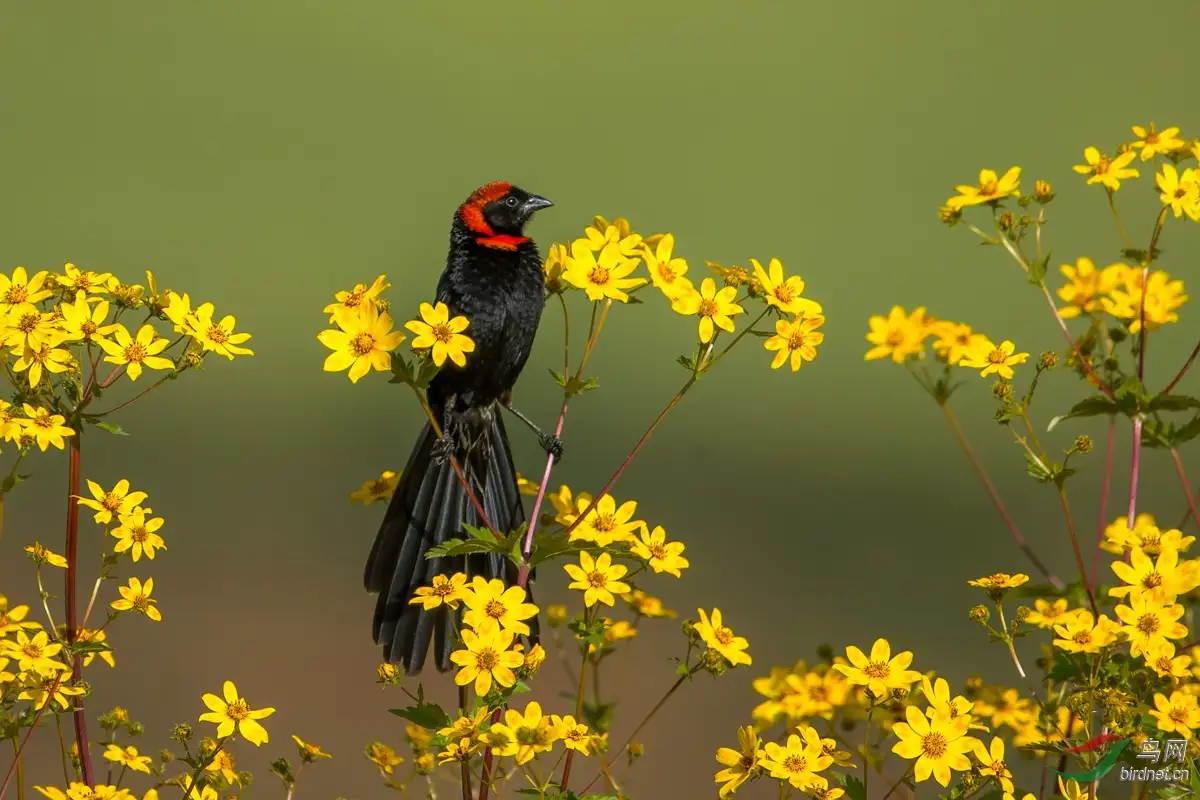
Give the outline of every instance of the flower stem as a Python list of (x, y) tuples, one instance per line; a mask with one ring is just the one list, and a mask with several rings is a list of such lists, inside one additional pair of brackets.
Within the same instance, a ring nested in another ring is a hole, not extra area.
[(1107, 524), (1107, 510), (1114, 464), (1116, 429), (1116, 417), (1112, 416), (1110, 420), (1107, 435), (1105, 461), (1098, 514), (1096, 541), (1093, 553), (1091, 576), (1089, 583), (1089, 590), (1094, 592), (1099, 573), (1101, 548)]
[[(582, 661), (579, 673), (576, 702), (575, 717), (577, 721), (581, 719), (583, 710), (587, 668), (589, 662), (588, 647), (586, 643), (581, 645), (582, 653)], [(562, 777), (559, 783), (561, 789), (565, 792), (570, 778), (575, 750), (571, 749), (567, 754), (563, 769)], [(585, 611), (585, 624), (589, 613)]]
[(1091, 609), (1096, 618), (1100, 617), (1092, 586), (1084, 562), (1079, 542), (1074, 519), (1070, 507), (1064, 482), (1058, 479), (1056, 486), (1066, 522), (1076, 564), (1080, 574), (1081, 585), (1085, 588)]
[(1015, 667), (1021, 679), (1026, 681), (1027, 677), (1016, 651), (1012, 636), (1009, 631), (1003, 610), (1002, 602), (997, 601), (996, 606), (1005, 643)]
[[(465, 758), (461, 764), (461, 778), (463, 793), (463, 800), (472, 800), (471, 774), (469, 758)], [(458, 693), (459, 710), (460, 716), (466, 716), (468, 705), (468, 692), (469, 690), (467, 686), (459, 686)]]
[(887, 800), (893, 793), (904, 781), (909, 775), (912, 769), (912, 765), (904, 772), (899, 779), (897, 779), (883, 796), (880, 800)]
[(193, 771), (190, 777), (189, 783), (184, 790), (182, 800), (188, 800), (200, 777), (204, 770), (214, 761), (216, 757), (221, 751), (228, 737), (218, 739), (213, 750), (208, 756), (206, 760), (200, 762)]
[(968, 441), (956, 418), (945, 402), (939, 404), (956, 438), (967, 457), (976, 475), (980, 480), (1018, 547), (1039, 572), (1057, 589), (1062, 590), (1066, 584), (1049, 570), (1033, 550), (1017, 526)]
[(1194, 496), (1190, 488), (1190, 484), (1187, 477), (1179, 452), (1177, 448), (1172, 447), (1171, 452), (1176, 468), (1177, 474), (1180, 480), (1188, 505), (1189, 511), (1193, 520), (1200, 526), (1200, 514), (1198, 514)]
[[(79, 495), (81, 483), (81, 441), (82, 427), (69, 440), (69, 457), (67, 494), (66, 557), (67, 562), (65, 595), (66, 613), (66, 638), (68, 646), (75, 644), (77, 631), (77, 602), (76, 593), (78, 550), (79, 508), (75, 497)], [(86, 727), (86, 717), (82, 698), (77, 696), (72, 698), (75, 733), (84, 781), (90, 788), (95, 786)], [(72, 680), (79, 681), (81, 674), (81, 658), (77, 653), (72, 660)]]
[(1172, 381), (1162, 390), (1161, 394), (1169, 394), (1175, 387), (1189, 370), (1200, 353), (1200, 341), (1198, 341), (1186, 362), (1181, 368)]
[(1115, 202), (1115, 192), (1111, 189), (1106, 187), (1109, 204), (1114, 221), (1121, 237), (1127, 249), (1133, 249), (1132, 241), (1128, 235), (1120, 218)]
[[(39, 708), (25, 735), (16, 751), (14, 759), (5, 776), (3, 783), (0, 783), (0, 800), (4, 797), (11, 782), (21, 765), (21, 757), (28, 742), (36, 728), (41, 718), (51, 703), (47, 702)], [(60, 671), (48, 691), (51, 700), (62, 679), (62, 675)]]
[(875, 700), (872, 696), (871, 704), (868, 708), (864, 728), (864, 740), (862, 749), (863, 765), (863, 791), (864, 797), (869, 796), (867, 792), (869, 782), (870, 738), (872, 718), (875, 705)]

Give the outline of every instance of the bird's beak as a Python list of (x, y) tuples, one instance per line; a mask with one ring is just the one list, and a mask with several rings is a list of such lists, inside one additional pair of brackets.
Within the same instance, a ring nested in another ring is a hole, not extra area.
[(551, 201), (543, 197), (536, 195), (530, 195), (528, 199), (522, 204), (522, 217), (528, 218), (537, 211), (554, 205)]

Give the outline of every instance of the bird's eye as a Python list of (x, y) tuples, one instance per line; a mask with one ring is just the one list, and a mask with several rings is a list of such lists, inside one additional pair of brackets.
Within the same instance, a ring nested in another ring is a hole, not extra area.
[(505, 204), (509, 207), (516, 207), (518, 203), (517, 199), (512, 196), (506, 197)]

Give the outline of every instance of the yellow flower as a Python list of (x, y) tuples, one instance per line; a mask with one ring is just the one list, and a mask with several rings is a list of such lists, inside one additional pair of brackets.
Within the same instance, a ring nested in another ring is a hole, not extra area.
[(161, 621), (162, 617), (161, 613), (157, 607), (157, 601), (150, 597), (154, 584), (153, 578), (147, 578), (144, 584), (136, 577), (130, 577), (127, 586), (117, 587), (122, 599), (113, 601), (110, 605), (116, 611), (127, 611), (131, 610), (144, 615), (154, 621)]
[(791, 734), (783, 745), (773, 742), (766, 742), (759, 765), (777, 780), (786, 781), (794, 787), (803, 789), (811, 786), (824, 787), (828, 785), (827, 780), (818, 773), (830, 766), (833, 761), (820, 747), (804, 740), (800, 735)]
[(25, 619), (30, 609), (28, 605), (18, 605), (10, 608), (6, 597), (0, 593), (0, 637), (5, 637), (9, 634), (21, 630), (31, 630), (41, 628), (40, 623)]
[(61, 325), (64, 341), (83, 341), (98, 342), (116, 329), (117, 325), (104, 325), (111, 305), (107, 301), (101, 300), (94, 305), (90, 304), (85, 293), (81, 290), (76, 296), (74, 303), (63, 302), (58, 306), (62, 313)]
[(607, 553), (603, 553), (595, 559), (584, 550), (580, 555), (580, 564), (564, 564), (564, 569), (573, 581), (567, 588), (583, 591), (585, 605), (589, 607), (601, 602), (612, 607), (615, 603), (614, 594), (625, 593), (632, 589), (629, 585), (619, 580), (629, 571), (624, 565), (612, 564), (611, 556)]
[(1175, 655), (1175, 645), (1168, 640), (1164, 640), (1155, 644), (1143, 653), (1144, 662), (1160, 677), (1169, 678), (1178, 683), (1180, 679), (1191, 677), (1191, 655)]
[(64, 437), (73, 437), (75, 428), (69, 428), (61, 424), (66, 422), (66, 418), (60, 414), (50, 414), (48, 410), (43, 408), (34, 408), (29, 403), (25, 403), (25, 409), (26, 419), (20, 420), (24, 433), (34, 438), (43, 453), (52, 444), (60, 450), (65, 446)]
[(460, 667), (455, 677), (456, 685), (463, 686), (473, 683), (476, 695), (483, 696), (490, 690), (493, 681), (505, 688), (513, 686), (517, 680), (513, 670), (523, 665), (524, 659), (521, 653), (510, 650), (515, 635), (494, 626), (489, 634), (477, 635), (472, 629), (464, 628), (461, 633), (465, 648), (451, 653), (451, 661)]
[(123, 325), (118, 324), (112, 333), (115, 341), (99, 340), (98, 344), (107, 354), (105, 362), (125, 366), (129, 379), (135, 381), (140, 377), (144, 368), (163, 370), (173, 368), (174, 364), (170, 359), (157, 355), (168, 347), (169, 343), (166, 339), (158, 337), (153, 327), (145, 324), (136, 332), (136, 338), (132, 337)]
[(530, 634), (530, 626), (523, 621), (537, 616), (537, 606), (526, 602), (526, 590), (518, 586), (506, 587), (503, 581), (498, 579), (486, 580), (477, 574), (461, 598), (466, 610), (463, 619), (464, 623), (474, 629), (477, 634), (483, 635), (497, 629), (517, 635)]
[(824, 333), (814, 330), (823, 324), (825, 320), (822, 315), (796, 317), (791, 322), (781, 319), (776, 321), (776, 334), (764, 340), (764, 349), (776, 352), (771, 364), (771, 369), (777, 369), (789, 362), (793, 372), (798, 371), (804, 361), (813, 361), (816, 356), (816, 346), (824, 341)]
[(30, 556), (33, 561), (39, 565), (46, 564), (58, 568), (67, 568), (67, 562), (64, 557), (49, 550), (36, 541), (33, 545), (26, 546), (24, 549)]
[(969, 325), (950, 322), (940, 322), (931, 326), (931, 331), (936, 338), (933, 344), (934, 351), (950, 365), (957, 365), (967, 353), (971, 349), (987, 339), (981, 334), (975, 333)]
[(372, 302), (356, 314), (339, 314), (337, 318), (339, 329), (325, 330), (318, 334), (318, 340), (326, 347), (334, 351), (325, 360), (323, 370), (327, 372), (337, 372), (348, 369), (350, 382), (355, 383), (373, 369), (379, 371), (386, 371), (391, 369), (391, 354), (405, 338), (402, 332), (393, 330), (393, 319), (386, 313), (381, 313)]
[[(111, 785), (97, 785), (91, 788), (85, 783), (71, 782), (65, 793), (61, 790), (55, 787), (34, 786), (40, 793), (51, 800), (133, 800), (133, 795), (127, 790)], [(142, 800), (157, 800), (157, 794), (151, 789)]]
[(32, 671), (40, 675), (52, 675), (56, 672), (68, 671), (72, 669), (54, 658), (62, 649), (63, 645), (58, 642), (50, 643), (48, 633), (43, 630), (30, 636), (24, 631), (17, 631), (15, 640), (0, 640), (0, 652), (7, 657), (15, 660), (19, 672)]
[(619, 244), (611, 242), (603, 246), (598, 260), (589, 247), (586, 240), (575, 240), (563, 276), (566, 281), (577, 288), (584, 290), (591, 301), (598, 301), (606, 298), (623, 302), (628, 302), (628, 295), (624, 290), (640, 286), (646, 283), (645, 279), (628, 277), (637, 267), (638, 261), (623, 255)]
[[(750, 261), (768, 305), (776, 307), (782, 312), (789, 315), (803, 315), (814, 316), (824, 314), (821, 305), (802, 296), (805, 286), (804, 281), (798, 276), (785, 277), (781, 261), (777, 258), (771, 258), (766, 269), (753, 257)], [(735, 287), (726, 287), (735, 290)]]
[(469, 738), (462, 738), (456, 742), (452, 740), (448, 742), (445, 749), (438, 753), (437, 764), (442, 765), (457, 762), (469, 761), (474, 754), (483, 743)]
[(534, 644), (524, 658), (523, 668), (532, 674), (537, 672), (541, 667), (545, 660), (547, 654), (543, 647), (539, 644)]
[[(1156, 271), (1151, 273), (1146, 284), (1144, 313), (1148, 330), (1153, 330), (1165, 324), (1178, 321), (1176, 310), (1189, 300), (1182, 280), (1172, 280), (1165, 271)], [(1102, 302), (1105, 311), (1113, 316), (1127, 321), (1130, 333), (1139, 333), (1141, 326), (1143, 283), (1142, 269), (1127, 269), (1121, 277), (1120, 288), (1114, 289)]]
[(1184, 147), (1185, 143), (1178, 136), (1180, 127), (1169, 127), (1161, 131), (1157, 130), (1155, 125), (1152, 121), (1147, 127), (1136, 125), (1132, 126), (1132, 132), (1139, 138), (1132, 146), (1141, 149), (1140, 157), (1142, 161), (1148, 161), (1156, 155), (1164, 155)]
[(75, 264), (68, 262), (64, 264), (64, 274), (55, 275), (55, 281), (58, 287), (69, 293), (73, 291), (78, 295), (81, 291), (86, 295), (107, 291), (107, 286), (113, 279), (112, 273), (100, 273), (80, 270)]
[(218, 322), (213, 319), (215, 308), (212, 303), (204, 303), (195, 310), (195, 340), (205, 352), (212, 351), (232, 361), (236, 356), (253, 355), (253, 350), (239, 346), (251, 338), (251, 334), (243, 332), (233, 332), (237, 321), (233, 315), (226, 315)]
[(444, 575), (434, 575), (431, 586), (421, 587), (415, 590), (414, 597), (409, 600), (409, 604), (420, 604), (424, 610), (429, 611), (443, 605), (452, 609), (457, 609), (466, 592), (465, 586), (467, 577), (464, 573), (456, 573), (448, 578)]
[(543, 264), (544, 282), (550, 291), (558, 292), (562, 291), (561, 279), (567, 263), (568, 253), (566, 245), (559, 243), (555, 243), (548, 248), (546, 257)]
[(478, 736), (482, 727), (487, 721), (491, 711), (486, 708), (481, 708), (471, 717), (459, 717), (450, 726), (442, 728), (437, 731), (438, 735), (445, 737), (450, 740), (465, 739), (474, 739)]
[(511, 709), (506, 710), (503, 724), (493, 725), (491, 731), (497, 737), (495, 741), (489, 740), (493, 745), (496, 755), (504, 757), (513, 757), (517, 765), (523, 765), (532, 760), (537, 754), (550, 751), (558, 738), (557, 731), (550, 717), (544, 716), (539, 703), (535, 701), (529, 703), (524, 713)]
[(981, 716), (988, 717), (990, 724), (994, 727), (1007, 726), (1018, 729), (1036, 722), (1036, 709), (1032, 701), (1026, 698), (1022, 698), (1017, 689), (1006, 689), (998, 692), (990, 692), (986, 695), (987, 700), (980, 702), (977, 709)]
[(31, 304), (23, 304), (3, 313), (3, 324), (0, 328), (0, 341), (4, 346), (13, 348), (14, 353), (19, 354), (26, 348), (40, 347), (43, 342), (56, 346), (64, 340), (65, 335), (52, 315), (44, 313)]
[(904, 651), (892, 657), (890, 644), (887, 639), (879, 638), (874, 642), (869, 658), (857, 646), (848, 646), (845, 651), (850, 664), (835, 664), (833, 668), (844, 674), (851, 685), (867, 686), (877, 703), (890, 696), (892, 689), (909, 689), (911, 685), (921, 678), (921, 673), (907, 669), (913, 660), (912, 651)]
[[(632, 519), (637, 507), (636, 501), (627, 501), (618, 507), (615, 499), (606, 493), (597, 503), (596, 507), (574, 527), (569, 536), (570, 541), (589, 541), (601, 547), (620, 541), (626, 541), (632, 538), (636, 530), (645, 524), (641, 521)], [(577, 509), (581, 512), (591, 504), (590, 497), (585, 499), (582, 493), (576, 501)]]
[[(1064, 783), (1063, 778), (1059, 775), (1057, 782), (1060, 796), (1066, 800), (1088, 800), (1090, 793), (1089, 789), (1083, 789), (1077, 781), (1073, 779), (1069, 779)], [(1027, 798), (1032, 795), (1026, 795)]]
[(391, 285), (386, 282), (386, 275), (379, 275), (368, 288), (365, 284), (358, 284), (350, 291), (340, 291), (335, 294), (335, 302), (322, 309), (324, 313), (330, 314), (329, 322), (336, 325), (338, 316), (348, 314), (352, 315), (362, 313), (365, 309), (375, 307), (377, 298)]
[(591, 505), (592, 497), (587, 493), (580, 493), (577, 498), (573, 496), (573, 492), (568, 485), (563, 484), (557, 492), (547, 492), (547, 498), (556, 510), (555, 522), (568, 527), (577, 517), (579, 512)]
[(977, 740), (965, 734), (965, 728), (957, 727), (948, 720), (928, 718), (912, 705), (905, 709), (905, 722), (896, 723), (892, 730), (899, 740), (891, 750), (904, 759), (916, 759), (913, 778), (917, 782), (922, 782), (932, 777), (943, 787), (948, 785), (952, 771), (968, 771), (971, 767), (965, 754), (975, 747)]
[(922, 689), (925, 699), (929, 704), (926, 714), (932, 719), (941, 719), (952, 723), (966, 730), (972, 727), (972, 717), (971, 712), (974, 708), (975, 703), (963, 696), (950, 697), (949, 683), (943, 678), (937, 678), (932, 684), (927, 676), (922, 681)]
[(1037, 626), (1041, 628), (1048, 629), (1070, 617), (1074, 612), (1068, 612), (1068, 600), (1064, 598), (1057, 598), (1052, 603), (1044, 599), (1039, 598), (1034, 601), (1035, 608), (1026, 616), (1026, 622)]
[(324, 752), (319, 746), (305, 742), (296, 735), (292, 735), (292, 739), (297, 745), (299, 752), (299, 757), (302, 763), (309, 764), (313, 763), (319, 759), (327, 759), (332, 758), (330, 754)]
[(1087, 185), (1101, 184), (1111, 191), (1119, 190), (1121, 180), (1139, 177), (1138, 169), (1129, 168), (1129, 164), (1134, 160), (1136, 154), (1132, 149), (1112, 159), (1100, 153), (1097, 148), (1090, 146), (1084, 149), (1086, 164), (1071, 167), (1075, 172), (1082, 175), (1090, 175), (1087, 181)]
[(1114, 263), (1098, 271), (1091, 259), (1086, 257), (1078, 257), (1074, 266), (1064, 263), (1059, 269), (1069, 282), (1057, 290), (1057, 295), (1066, 305), (1058, 311), (1063, 318), (1072, 318), (1100, 310), (1102, 306), (1101, 300), (1115, 288), (1128, 268), (1124, 263)]
[(524, 496), (536, 497), (540, 489), (540, 485), (534, 482), (529, 480), (518, 472), (517, 477), (518, 493)]
[(163, 311), (164, 315), (173, 323), (173, 328), (175, 332), (195, 337), (199, 334), (199, 323), (195, 313), (191, 307), (191, 300), (188, 293), (179, 294), (166, 289), (161, 297), (167, 301)]
[(677, 612), (665, 608), (662, 602), (659, 598), (648, 595), (643, 590), (635, 589), (630, 593), (622, 595), (622, 600), (629, 604), (637, 615), (649, 618), (673, 618), (677, 617)]
[(1053, 645), (1069, 653), (1095, 653), (1116, 642), (1117, 627), (1113, 621), (1103, 614), (1096, 620), (1090, 611), (1080, 609), (1065, 618), (1063, 624), (1055, 624), (1053, 628), (1057, 638), (1053, 641)]
[[(106, 643), (107, 636), (106, 632), (100, 629), (93, 629), (79, 628), (76, 633), (76, 642), (85, 642)], [(83, 655), (82, 666), (88, 667), (97, 656), (112, 668), (116, 664), (111, 650), (104, 650), (99, 652), (88, 652)]]
[(1105, 530), (1105, 540), (1100, 547), (1108, 552), (1122, 555), (1126, 550), (1139, 549), (1147, 555), (1159, 555), (1165, 547), (1184, 552), (1195, 542), (1195, 537), (1191, 536), (1184, 537), (1179, 530), (1162, 531), (1156, 526), (1154, 514), (1141, 513), (1136, 516), (1132, 530), (1128, 524), (1128, 518), (1124, 516), (1117, 517)]
[(66, 698), (82, 695), (85, 690), (82, 686), (71, 686), (66, 684), (65, 680), (54, 674), (39, 674), (35, 672), (30, 672), (23, 675), (23, 685), (17, 699), (30, 700), (34, 708), (39, 709), (57, 703), (58, 707), (66, 711), (70, 706), (70, 701)]
[(731, 317), (744, 312), (743, 308), (734, 302), (738, 290), (732, 287), (724, 287), (718, 291), (714, 279), (704, 278), (699, 291), (689, 286), (689, 290), (678, 292), (672, 301), (672, 309), (684, 316), (699, 315), (699, 340), (706, 344), (713, 339), (716, 328), (732, 333), (736, 327)]
[(1130, 639), (1130, 654), (1136, 657), (1165, 639), (1180, 639), (1188, 634), (1187, 626), (1178, 621), (1184, 615), (1184, 606), (1177, 604), (1166, 604), (1158, 603), (1144, 596), (1128, 599), (1128, 605), (1118, 605), (1115, 610), (1116, 616), (1125, 624), (1120, 628)]
[(1131, 551), (1129, 564), (1119, 560), (1112, 563), (1112, 570), (1125, 585), (1111, 588), (1108, 595), (1115, 597), (1137, 597), (1144, 596), (1157, 603), (1173, 603), (1177, 596), (1191, 591), (1200, 585), (1200, 576), (1196, 576), (1194, 569), (1185, 569), (1178, 563), (1178, 552), (1171, 548), (1164, 548), (1156, 561), (1140, 550)]
[(989, 589), (1009, 589), (1016, 588), (1028, 582), (1030, 576), (1023, 574), (1010, 575), (1005, 573), (996, 573), (977, 579), (968, 581), (968, 584), (975, 587)]
[(1150, 714), (1157, 720), (1157, 729), (1167, 733), (1176, 733), (1186, 739), (1190, 739), (1196, 729), (1200, 727), (1200, 709), (1195, 695), (1187, 694), (1174, 690), (1169, 699), (1161, 693), (1156, 693), (1153, 699), (1155, 708), (1150, 710)]
[(404, 758), (400, 756), (388, 745), (376, 741), (369, 744), (366, 750), (367, 758), (378, 767), (382, 775), (386, 777), (393, 775), (395, 767), (404, 762)]
[(14, 416), (13, 407), (12, 403), (4, 400), (0, 400), (0, 437), (9, 442), (18, 441), (23, 437), (23, 429), (22, 420)]
[(106, 524), (112, 521), (115, 516), (124, 516), (129, 514), (146, 500), (148, 496), (146, 492), (130, 492), (130, 482), (121, 478), (111, 491), (104, 491), (95, 481), (87, 480), (88, 487), (95, 499), (76, 497), (78, 504), (95, 510), (94, 521), (99, 524)]
[(585, 756), (589, 754), (592, 738), (586, 725), (577, 721), (574, 717), (569, 715), (565, 716), (551, 715), (551, 724), (558, 732), (566, 748), (577, 751), (580, 755)]
[(103, 755), (106, 760), (137, 772), (151, 773), (150, 765), (151, 757), (140, 755), (138, 749), (133, 746), (122, 747), (113, 743), (109, 743)]
[(593, 225), (586, 228), (584, 240), (592, 250), (598, 252), (609, 244), (615, 243), (620, 246), (622, 254), (632, 257), (639, 255), (644, 247), (652, 247), (666, 236), (661, 234), (645, 237), (633, 232), (627, 219), (618, 217), (609, 222), (604, 216), (593, 216)]
[(722, 747), (716, 751), (716, 761), (725, 768), (714, 775), (715, 782), (722, 785), (719, 791), (719, 798), (727, 798), (760, 771), (759, 761), (760, 757), (759, 737), (752, 726), (739, 727), (737, 734), (739, 746), (738, 750)]
[(660, 526), (656, 526), (653, 532), (648, 531), (648, 527), (644, 526), (641, 531), (640, 538), (631, 542), (631, 551), (646, 562), (656, 573), (666, 572), (676, 577), (681, 577), (681, 570), (689, 566), (688, 560), (682, 556), (685, 546), (682, 542), (666, 542), (666, 531)]
[(700, 620), (694, 624), (694, 630), (707, 647), (719, 653), (733, 666), (752, 664), (752, 658), (746, 651), (749, 645), (748, 641), (743, 637), (736, 636), (730, 628), (724, 626), (722, 614), (719, 608), (713, 608), (711, 619), (703, 609), (697, 609)]
[(981, 766), (980, 773), (992, 777), (1001, 787), (1004, 793), (1011, 794), (1014, 790), (1012, 771), (1005, 762), (1005, 744), (1003, 739), (997, 736), (993, 738), (989, 747), (985, 747), (981, 740), (974, 739), (974, 750)]
[(951, 209), (960, 210), (967, 207), (997, 201), (1009, 196), (1019, 196), (1021, 167), (1013, 166), (1002, 176), (989, 169), (980, 169), (978, 185), (959, 185), (955, 187), (958, 195), (947, 200), (947, 204)]
[(405, 726), (405, 736), (413, 748), (418, 751), (425, 750), (429, 745), (433, 737), (433, 733), (420, 725), (414, 723), (410, 723)]
[(150, 560), (154, 559), (156, 549), (166, 549), (165, 543), (161, 536), (156, 533), (165, 522), (162, 518), (146, 519), (146, 509), (136, 508), (128, 514), (121, 517), (119, 526), (110, 533), (119, 540), (114, 546), (115, 553), (131, 551), (133, 561), (137, 562), (143, 554)]
[(1160, 201), (1169, 208), (1177, 219), (1185, 213), (1194, 221), (1200, 221), (1200, 184), (1197, 180), (1197, 174), (1195, 168), (1186, 168), (1180, 176), (1173, 165), (1163, 163), (1162, 172), (1156, 175), (1156, 183), (1160, 190)]
[(984, 377), (994, 373), (1005, 379), (1012, 379), (1014, 374), (1012, 366), (1024, 363), (1028, 359), (1029, 353), (1014, 353), (1015, 346), (1011, 341), (1005, 340), (998, 346), (985, 337), (982, 342), (977, 342), (957, 366), (974, 369), (980, 369), (980, 376)]
[(20, 372), (27, 371), (27, 380), (31, 389), (35, 389), (40, 385), (44, 373), (61, 374), (69, 369), (74, 359), (69, 351), (54, 346), (44, 341), (33, 347), (27, 345), (20, 351), (21, 355), (19, 359), (13, 366), (14, 372)]
[(432, 360), (436, 367), (441, 367), (448, 359), (461, 368), (466, 364), (466, 354), (475, 351), (475, 342), (461, 332), (469, 327), (469, 320), (462, 315), (451, 318), (448, 307), (445, 303), (439, 302), (434, 306), (426, 302), (420, 305), (421, 319), (415, 319), (406, 323), (405, 328), (417, 335), (410, 344), (414, 350), (431, 349)]
[(241, 782), (237, 771), (233, 755), (224, 748), (216, 753), (206, 768), (207, 772), (219, 773), (232, 785), (239, 786)]
[(668, 300), (673, 300), (683, 289), (692, 286), (684, 277), (688, 270), (688, 263), (682, 258), (672, 257), (675, 243), (673, 234), (665, 234), (658, 243), (656, 248), (644, 247), (642, 254), (651, 275), (652, 284), (659, 289)]
[(868, 342), (874, 346), (864, 356), (864, 360), (875, 360), (890, 356), (895, 363), (902, 363), (908, 358), (920, 352), (927, 334), (924, 324), (925, 316), (925, 307), (919, 307), (910, 315), (899, 305), (892, 308), (887, 316), (872, 316), (869, 320), (870, 329), (866, 337)]
[(211, 722), (218, 725), (217, 732), (218, 739), (229, 736), (236, 730), (244, 739), (258, 746), (269, 742), (269, 734), (258, 721), (270, 716), (275, 712), (274, 708), (253, 709), (239, 694), (234, 683), (228, 680), (223, 683), (222, 693), (223, 698), (209, 692), (202, 696), (202, 702), (211, 710), (198, 718), (203, 722)]
[(400, 477), (399, 473), (391, 470), (384, 470), (381, 474), (380, 478), (364, 482), (360, 488), (349, 495), (351, 503), (361, 503), (366, 506), (378, 501), (391, 498), (395, 491)]
[(52, 291), (43, 287), (49, 272), (45, 271), (36, 272), (31, 279), (23, 266), (17, 266), (11, 277), (6, 274), (0, 273), (0, 312), (6, 312), (19, 305), (36, 303), (50, 296)]

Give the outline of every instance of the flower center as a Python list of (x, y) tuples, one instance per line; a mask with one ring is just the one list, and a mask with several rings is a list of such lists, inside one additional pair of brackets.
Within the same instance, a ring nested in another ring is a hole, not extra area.
[(80, 329), (85, 336), (90, 336), (94, 334), (98, 331), (99, 327), (96, 323), (90, 320), (86, 320), (81, 324)]
[(1092, 642), (1092, 634), (1088, 631), (1078, 631), (1072, 635), (1072, 641), (1078, 645), (1085, 646)]
[(593, 524), (593, 528), (597, 531), (602, 532), (610, 532), (615, 528), (616, 524), (614, 517), (607, 515), (598, 515)]
[(590, 585), (597, 588), (605, 586), (607, 582), (607, 576), (603, 573), (598, 571), (590, 572), (587, 577)]
[(504, 617), (507, 611), (505, 605), (497, 600), (490, 600), (485, 607), (485, 613), (487, 616), (498, 620)]
[(1110, 159), (1106, 156), (1101, 156), (1094, 168), (1095, 174), (1100, 175), (1108, 172), (1110, 165)]
[(247, 703), (240, 699), (227, 706), (225, 713), (228, 718), (235, 721), (240, 721), (248, 718), (251, 710)]
[(1148, 589), (1157, 588), (1163, 584), (1163, 577), (1156, 571), (1152, 571), (1144, 576), (1141, 584), (1143, 588)]
[(935, 731), (928, 734), (922, 738), (922, 745), (925, 755), (934, 760), (939, 759), (947, 752), (947, 743), (944, 735)]
[(979, 193), (983, 195), (990, 195), (995, 194), (998, 190), (998, 180), (987, 180), (982, 182), (979, 187)]
[(588, 276), (589, 282), (595, 285), (602, 286), (608, 284), (610, 280), (610, 271), (598, 265), (590, 270)]
[(52, 429), (54, 427), (48, 411), (44, 410), (31, 420), (36, 427), (46, 430)]
[(130, 537), (133, 541), (139, 543), (144, 543), (148, 537), (148, 532), (144, 526), (136, 526), (131, 529)]
[(449, 582), (446, 582), (433, 586), (433, 595), (444, 598), (454, 593), (454, 588), (453, 584)]
[(754, 755), (750, 754), (743, 754), (738, 764), (739, 769), (744, 772), (751, 770), (756, 765), (756, 759)]
[(4, 296), (4, 303), (12, 305), (16, 305), (27, 301), (28, 296), (28, 291), (26, 286), (13, 284), (6, 292)]
[(360, 332), (353, 337), (349, 343), (349, 347), (353, 355), (357, 357), (363, 357), (370, 353), (375, 347), (375, 339), (370, 333), (364, 332)]
[(793, 287), (786, 283), (783, 283), (776, 287), (774, 291), (775, 296), (781, 303), (789, 303), (795, 298), (796, 293)]
[(111, 512), (115, 512), (120, 508), (123, 498), (111, 492), (106, 492), (100, 504), (107, 510)]
[(648, 548), (653, 559), (659, 560), (663, 560), (669, 557), (664, 545), (655, 544)]
[(496, 651), (492, 648), (488, 647), (481, 650), (476, 654), (476, 665), (479, 670), (485, 672), (489, 672), (496, 667), (499, 661), (499, 657)]
[(731, 644), (734, 638), (734, 634), (732, 630), (727, 627), (721, 627), (714, 630), (713, 635), (716, 640), (723, 646), (727, 646)]
[(349, 293), (345, 300), (343, 301), (343, 305), (348, 308), (356, 308), (362, 300), (364, 292), (359, 290), (356, 290)]
[(1172, 673), (1172, 666), (1171, 659), (1167, 657), (1160, 657), (1155, 661), (1155, 666), (1158, 671), (1164, 673)]
[(1139, 616), (1136, 626), (1139, 632), (1149, 636), (1154, 634), (1160, 629), (1160, 621), (1157, 615), (1152, 613), (1147, 613)]
[(808, 767), (806, 758), (802, 755), (789, 755), (784, 759), (783, 764), (784, 768), (789, 772), (798, 773), (806, 771)]
[(1185, 724), (1188, 717), (1188, 713), (1187, 709), (1179, 707), (1172, 707), (1168, 716), (1174, 722), (1178, 724)]
[(32, 641), (31, 641), (22, 648), (22, 652), (31, 659), (40, 659), (43, 655), (43, 648), (38, 644)]
[(1001, 350), (997, 348), (988, 353), (987, 358), (988, 363), (995, 364), (1004, 364), (1007, 359), (1007, 355)]
[(206, 330), (205, 335), (210, 341), (218, 345), (225, 344), (229, 337), (229, 333), (219, 325), (213, 324)]
[(454, 334), (446, 323), (440, 323), (431, 327), (431, 332), (435, 339), (444, 343), (448, 343)]
[(16, 327), (23, 333), (28, 334), (34, 331), (38, 326), (41, 321), (41, 315), (36, 313), (28, 313), (22, 315)]
[(372, 495), (380, 495), (385, 493), (389, 490), (389, 486), (387, 482), (383, 480), (376, 480), (371, 484), (370, 491)]
[(137, 611), (144, 613), (150, 606), (150, 599), (142, 593), (132, 600), (133, 608)]
[(538, 728), (525, 727), (517, 728), (517, 740), (519, 744), (534, 745), (539, 745), (544, 744), (545, 738)]
[(901, 330), (897, 329), (889, 332), (887, 339), (887, 344), (893, 347), (899, 346), (905, 340), (905, 333)]
[(134, 342), (127, 346), (124, 350), (125, 357), (129, 363), (139, 363), (145, 360), (147, 354), (145, 349), (139, 342)]
[(888, 678), (890, 674), (890, 666), (885, 662), (879, 661), (870, 662), (863, 668), (863, 672), (870, 678), (880, 680), (884, 680)]
[(678, 276), (676, 272), (667, 263), (663, 263), (657, 266), (657, 271), (661, 280), (665, 283), (669, 284), (674, 282)]

